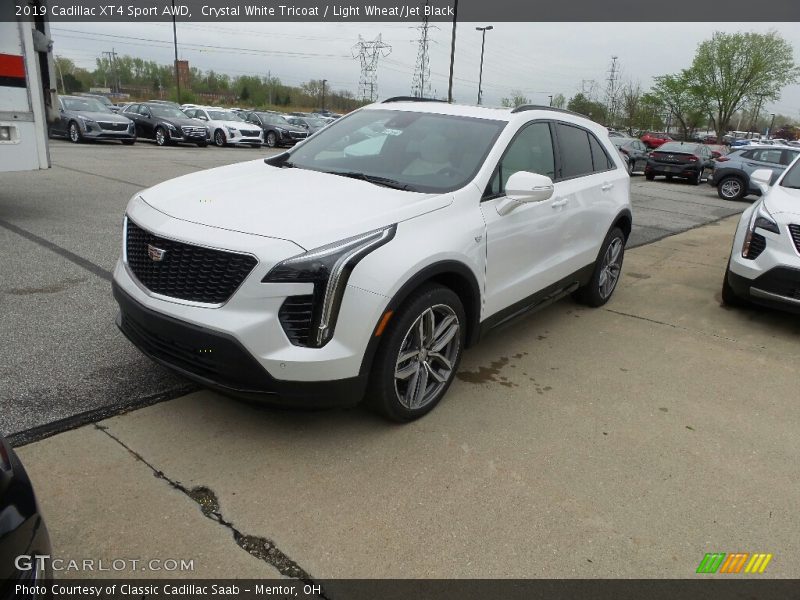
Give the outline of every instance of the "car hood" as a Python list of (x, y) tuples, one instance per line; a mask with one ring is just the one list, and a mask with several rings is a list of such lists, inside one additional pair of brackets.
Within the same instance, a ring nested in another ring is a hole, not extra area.
[(217, 126), (224, 126), (233, 128), (238, 129), (248, 129), (257, 127), (247, 122), (230, 120), (212, 120), (208, 123)]
[(206, 122), (198, 119), (186, 117), (187, 118), (173, 117), (165, 117), (155, 116), (153, 119), (163, 123), (169, 123), (173, 125), (178, 127), (183, 126), (199, 126), (206, 127)]
[(100, 121), (114, 123), (127, 123), (131, 121), (128, 118), (114, 113), (106, 112), (82, 111), (65, 111), (74, 115), (79, 116), (98, 122)]
[(767, 209), (773, 216), (783, 214), (794, 216), (800, 215), (800, 190), (775, 185), (771, 188), (765, 199), (765, 205)]
[(297, 168), (280, 168), (267, 165), (260, 159), (194, 173), (168, 181), (143, 191), (140, 195), (148, 205), (174, 218), (228, 230), (292, 241), (307, 250), (421, 215), (444, 207), (452, 203), (452, 195), (426, 194), (402, 191), (378, 186), (365, 181)]

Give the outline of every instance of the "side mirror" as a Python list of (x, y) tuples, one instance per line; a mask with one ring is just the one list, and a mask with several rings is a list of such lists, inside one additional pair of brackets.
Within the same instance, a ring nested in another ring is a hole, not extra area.
[(773, 173), (770, 169), (758, 169), (751, 174), (750, 178), (759, 188), (763, 194), (766, 194), (769, 189)]
[(504, 215), (509, 213), (522, 204), (533, 202), (541, 202), (550, 199), (554, 192), (554, 186), (552, 180), (544, 175), (523, 171), (518, 171), (509, 177), (505, 187), (505, 197), (497, 205), (498, 214)]

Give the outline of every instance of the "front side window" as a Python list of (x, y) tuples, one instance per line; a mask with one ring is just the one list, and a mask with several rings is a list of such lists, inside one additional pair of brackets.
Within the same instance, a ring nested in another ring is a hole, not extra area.
[(293, 166), (372, 180), (411, 191), (443, 193), (459, 189), (467, 184), (477, 173), (507, 122), (487, 119), (410, 111), (385, 110), (359, 110), (324, 129), (290, 152), (288, 160)]
[(555, 165), (552, 136), (549, 124), (545, 122), (539, 122), (528, 125), (514, 138), (500, 162), (485, 193), (490, 196), (496, 196), (504, 194), (506, 184), (511, 175), (520, 171), (526, 171), (548, 176), (551, 180), (555, 178)]
[(782, 180), (780, 186), (793, 189), (800, 189), (800, 162), (796, 162), (793, 166), (789, 168)]

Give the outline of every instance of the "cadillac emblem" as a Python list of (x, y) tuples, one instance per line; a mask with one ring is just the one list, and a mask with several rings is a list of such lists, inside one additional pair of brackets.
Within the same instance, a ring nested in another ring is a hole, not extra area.
[(147, 244), (147, 252), (150, 259), (155, 262), (159, 262), (163, 261), (166, 254), (166, 250), (160, 249), (150, 244)]

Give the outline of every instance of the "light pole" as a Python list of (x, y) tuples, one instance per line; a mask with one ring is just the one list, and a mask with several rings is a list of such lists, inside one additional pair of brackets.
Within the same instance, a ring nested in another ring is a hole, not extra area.
[(324, 79), (322, 81), (322, 91), (321, 110), (325, 111), (325, 85), (327, 81), (328, 80)]
[(549, 106), (553, 107), (553, 95), (550, 95), (548, 96), (549, 100)]
[(767, 139), (771, 136), (774, 125), (776, 115), (773, 112), (771, 115), (771, 121), (770, 126), (767, 132)]
[(448, 102), (453, 103), (453, 89), (454, 67), (454, 62), (456, 42), (456, 29), (458, 5), (458, 0), (454, 0), (454, 12), (452, 24), (451, 49), (450, 64), (448, 91)]
[(476, 27), (476, 30), (482, 32), (482, 41), (481, 56), (479, 76), (479, 87), (478, 91), (477, 104), (479, 105), (481, 104), (482, 90), (482, 75), (484, 55), (485, 43), (485, 35), (486, 31), (492, 30), (493, 26), (489, 25), (484, 27)]
[(178, 64), (178, 51), (176, 27), (175, 4), (174, 0), (172, 0), (172, 15), (173, 27), (174, 49), (175, 61), (174, 66), (176, 81), (176, 99), (178, 104), (181, 104), (181, 95), (180, 78)]

